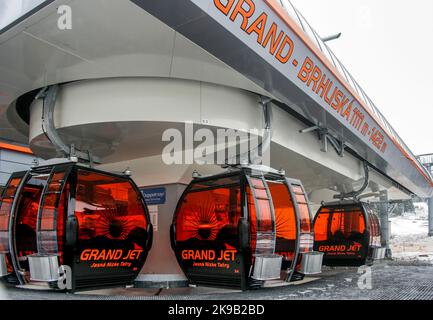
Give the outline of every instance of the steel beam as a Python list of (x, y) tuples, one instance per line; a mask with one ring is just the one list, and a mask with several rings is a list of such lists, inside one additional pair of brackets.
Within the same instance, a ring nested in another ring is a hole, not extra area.
[(390, 233), (389, 209), (388, 196), (388, 192), (386, 191), (382, 191), (381, 193), (379, 206), (378, 204), (381, 226), (381, 231), (382, 247), (386, 247), (386, 258), (392, 258), (392, 251), (390, 247)]
[(428, 232), (429, 237), (433, 237), (433, 197), (428, 200), (428, 215), (429, 223), (428, 227), (429, 233)]

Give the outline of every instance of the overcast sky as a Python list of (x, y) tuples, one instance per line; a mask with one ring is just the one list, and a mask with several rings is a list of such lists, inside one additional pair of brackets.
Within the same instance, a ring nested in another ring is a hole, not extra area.
[(433, 4), (432, 0), (415, 0), (409, 1), (393, 0), (292, 0), (293, 4), (298, 8), (321, 36), (342, 32), (342, 37), (328, 44), (381, 111), (404, 141), (415, 154), (433, 153)]

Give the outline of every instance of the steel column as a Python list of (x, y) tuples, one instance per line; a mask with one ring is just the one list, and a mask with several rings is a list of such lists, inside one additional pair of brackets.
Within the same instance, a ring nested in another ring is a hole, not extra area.
[(429, 237), (433, 237), (433, 197), (428, 200), (428, 215), (429, 223), (428, 227), (429, 233), (428, 232)]
[(380, 218), (381, 226), (381, 231), (382, 247), (386, 247), (386, 258), (392, 258), (392, 252), (390, 246), (390, 230), (389, 213), (388, 192), (386, 191), (382, 191), (380, 197), (380, 204), (378, 205), (379, 209)]

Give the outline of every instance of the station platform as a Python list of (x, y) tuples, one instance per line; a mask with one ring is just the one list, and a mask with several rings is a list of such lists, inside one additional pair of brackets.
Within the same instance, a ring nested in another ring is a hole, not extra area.
[(313, 278), (306, 278), (304, 281), (283, 287), (275, 288), (268, 288), (244, 292), (239, 291), (201, 287), (173, 288), (168, 289), (148, 288), (121, 288), (82, 292), (74, 294), (67, 294), (37, 290), (25, 290), (13, 288), (7, 288), (8, 299), (19, 300), (433, 300), (433, 265), (419, 262), (387, 261), (371, 267), (371, 288), (364, 288), (357, 286), (361, 276), (357, 268), (325, 268), (322, 274)]

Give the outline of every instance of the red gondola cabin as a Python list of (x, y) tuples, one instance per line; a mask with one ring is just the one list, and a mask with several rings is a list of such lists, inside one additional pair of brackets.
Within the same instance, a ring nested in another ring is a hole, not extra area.
[(282, 174), (275, 172), (264, 172), (247, 167), (217, 176), (195, 178), (187, 188), (179, 201), (173, 222), (171, 233), (172, 245), (179, 263), (192, 284), (246, 289), (263, 285), (265, 281), (279, 279), (288, 281), (302, 278), (304, 274), (321, 272), (321, 255), (313, 254), (313, 232), (309, 207), (305, 192), (299, 181), (286, 179)]
[(70, 266), (71, 276), (69, 290), (131, 284), (142, 268), (152, 243), (152, 230), (146, 205), (135, 183), (127, 176), (113, 174), (70, 163), (62, 163), (54, 165), (38, 167), (26, 172), (20, 172), (12, 175), (3, 193), (0, 211), (0, 258), (5, 266), (1, 275), (8, 280), (22, 285), (35, 281), (48, 283), (53, 287), (58, 287), (59, 267), (65, 272)]
[(378, 218), (367, 203), (348, 201), (322, 205), (315, 218), (314, 224), (315, 236), (315, 250), (324, 253), (323, 264), (329, 266), (359, 266), (372, 263), (376, 259), (380, 259), (384, 257), (384, 248), (381, 247), (380, 224)]

